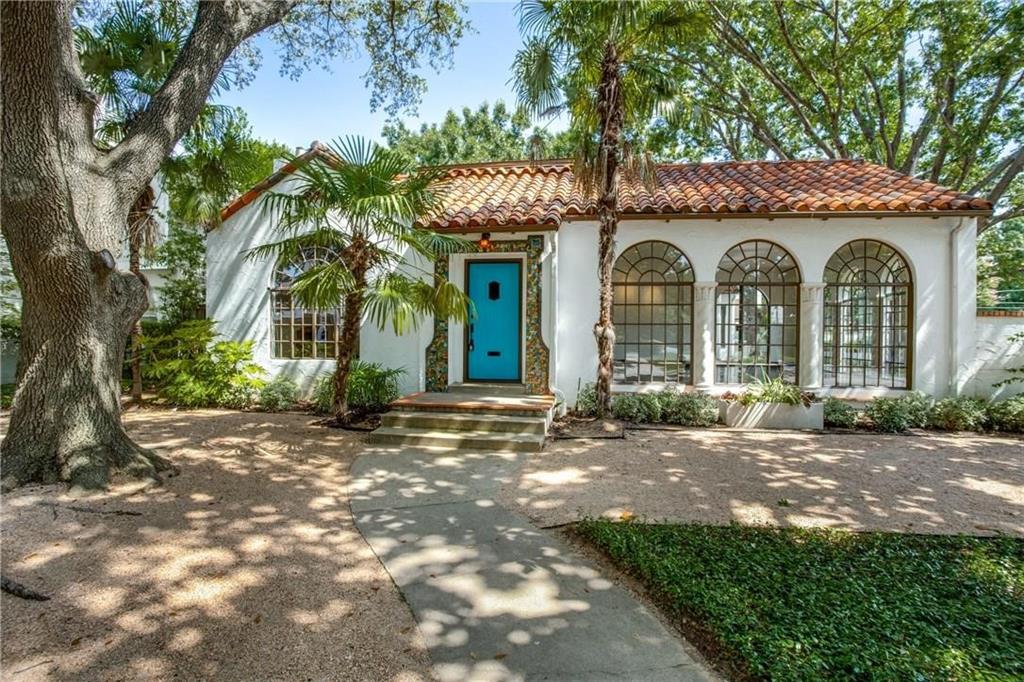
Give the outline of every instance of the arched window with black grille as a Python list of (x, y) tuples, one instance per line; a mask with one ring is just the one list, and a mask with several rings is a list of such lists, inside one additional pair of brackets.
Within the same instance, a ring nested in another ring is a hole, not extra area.
[(658, 241), (645, 241), (627, 248), (616, 260), (613, 273), (614, 315), (616, 334), (614, 365), (614, 381), (624, 383), (692, 383), (692, 343), (693, 271), (689, 261), (681, 251), (669, 243)]
[(787, 250), (773, 242), (762, 240), (749, 240), (736, 245), (727, 251), (718, 265), (715, 325), (716, 383), (731, 384), (778, 378), (794, 384), (798, 381), (799, 324), (799, 289), (801, 278), (797, 263)]
[(327, 309), (314, 309), (303, 307), (292, 295), (291, 288), (296, 278), (313, 266), (329, 262), (336, 258), (333, 251), (321, 248), (307, 250), (299, 259), (277, 269), (274, 274), (271, 290), (272, 312), (272, 356), (276, 358), (294, 359), (335, 358), (340, 334), (341, 306)]
[(877, 240), (861, 239), (846, 243), (834, 253), (825, 267), (824, 322), (824, 383), (830, 387), (875, 387), (910, 388), (912, 278), (906, 259), (892, 247)]

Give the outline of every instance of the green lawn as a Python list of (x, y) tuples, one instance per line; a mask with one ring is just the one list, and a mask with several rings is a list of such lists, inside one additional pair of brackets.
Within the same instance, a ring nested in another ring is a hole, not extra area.
[(1024, 540), (910, 535), (813, 530), (642, 524), (589, 519), (577, 525), (577, 532), (646, 584), (671, 615), (687, 617), (741, 670), (754, 677), (778, 680), (859, 679), (902, 680), (1024, 680)]

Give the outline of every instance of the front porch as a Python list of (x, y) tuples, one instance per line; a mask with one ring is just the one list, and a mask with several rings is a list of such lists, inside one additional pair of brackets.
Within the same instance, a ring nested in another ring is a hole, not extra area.
[(544, 445), (548, 427), (553, 419), (554, 396), (530, 394), (524, 384), (455, 384), (443, 392), (426, 391), (410, 394), (392, 402), (390, 411), (383, 416), (381, 426), (370, 437), (370, 443), (382, 445), (406, 445), (446, 449), (514, 451), (540, 451)]

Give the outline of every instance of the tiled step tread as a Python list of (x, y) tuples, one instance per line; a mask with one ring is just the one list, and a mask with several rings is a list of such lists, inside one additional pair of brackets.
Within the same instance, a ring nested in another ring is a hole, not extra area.
[(382, 421), (384, 427), (418, 428), (429, 430), (440, 430), (447, 428), (452, 431), (478, 431), (508, 433), (534, 433), (545, 434), (548, 421), (542, 416), (518, 416), (471, 413), (456, 413), (410, 410), (390, 411), (383, 416)]

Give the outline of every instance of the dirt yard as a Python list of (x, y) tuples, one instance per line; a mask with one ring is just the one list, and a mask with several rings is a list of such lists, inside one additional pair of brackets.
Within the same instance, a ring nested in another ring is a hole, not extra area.
[(542, 526), (573, 522), (584, 515), (617, 517), (633, 515), (658, 520), (830, 527), (924, 533), (1006, 534), (1024, 537), (1024, 438), (929, 433), (925, 435), (831, 434), (748, 432), (714, 429), (678, 431), (627, 431), (624, 439), (554, 441), (543, 452), (527, 458), (517, 480), (502, 490), (502, 501), (519, 508)]
[(71, 499), (54, 487), (22, 488), (2, 496), (2, 567), (5, 575), (51, 597), (49, 602), (32, 602), (2, 594), (2, 678), (8, 680), (216, 679), (221, 680), (294, 679), (415, 680), (428, 679), (429, 660), (409, 611), (385, 571), (352, 524), (347, 495), (349, 465), (364, 443), (363, 435), (311, 426), (307, 415), (149, 410), (129, 413), (125, 421), (138, 441), (171, 457), (182, 471), (161, 488), (145, 491), (125, 486), (97, 498)]

